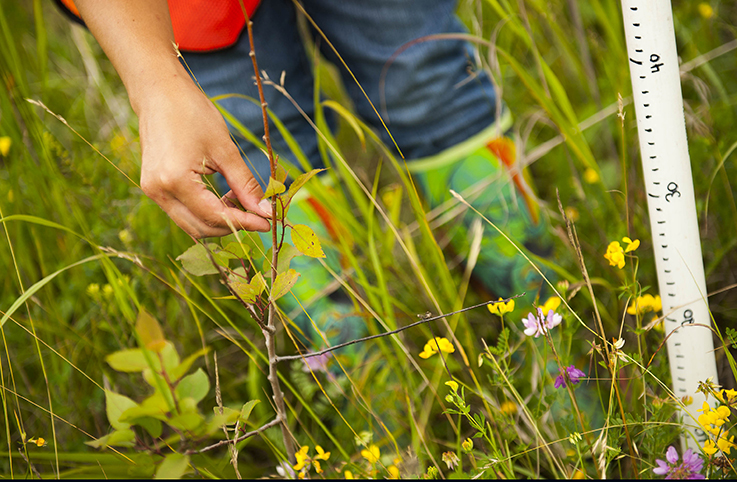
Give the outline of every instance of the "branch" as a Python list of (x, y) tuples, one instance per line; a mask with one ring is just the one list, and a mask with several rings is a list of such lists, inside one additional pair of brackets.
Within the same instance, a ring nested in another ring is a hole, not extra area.
[(278, 417), (255, 430), (246, 433), (234, 439), (226, 439), (199, 450), (190, 450), (184, 453), (187, 455), (196, 454), (199, 453), (203, 453), (221, 446), (229, 444), (234, 444), (244, 440), (260, 433), (281, 423), (281, 419)]
[(392, 331), (369, 336), (357, 339), (328, 348), (318, 352), (304, 354), (285, 356), (278, 356), (276, 359), (277, 363), (283, 361), (296, 360), (319, 356), (338, 349), (354, 344), (359, 343), (373, 339), (393, 335), (413, 327), (432, 321), (474, 309), (480, 307), (492, 304), (503, 303), (523, 296), (527, 293), (522, 293), (502, 300), (485, 302), (448, 313), (432, 317), (423, 318), (422, 320), (405, 326)]

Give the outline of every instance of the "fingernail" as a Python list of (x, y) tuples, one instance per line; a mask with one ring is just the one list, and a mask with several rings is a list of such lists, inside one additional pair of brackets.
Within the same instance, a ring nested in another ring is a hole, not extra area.
[(269, 216), (271, 216), (273, 212), (271, 202), (267, 199), (263, 199), (258, 205), (258, 206), (262, 211), (263, 212)]

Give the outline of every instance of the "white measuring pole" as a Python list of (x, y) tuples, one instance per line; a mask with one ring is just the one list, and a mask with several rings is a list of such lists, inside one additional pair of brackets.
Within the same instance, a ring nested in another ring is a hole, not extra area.
[[(699, 382), (710, 378), (718, 384), (712, 334), (709, 328), (689, 325), (711, 326), (697, 219), (692, 175), (689, 157), (671, 0), (622, 0), (623, 16), (640, 145), (660, 294), (665, 316), (665, 335), (677, 330), (668, 338), (667, 347), (674, 392), (679, 397), (691, 396), (694, 402), (686, 408), (694, 419), (683, 413), (683, 424), (695, 426), (689, 430), (702, 445), (707, 435), (697, 427), (695, 420), (705, 398), (697, 389)], [(693, 437), (686, 437), (687, 446), (696, 449)]]

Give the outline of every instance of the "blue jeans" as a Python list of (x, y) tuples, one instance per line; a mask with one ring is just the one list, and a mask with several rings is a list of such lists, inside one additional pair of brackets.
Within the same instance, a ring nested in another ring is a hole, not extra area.
[[(467, 139), (492, 124), (495, 119), (495, 91), (484, 71), (472, 72), (473, 47), (466, 42), (455, 40), (429, 40), (414, 44), (401, 53), (387, 69), (384, 88), (387, 126), (407, 159), (416, 159), (434, 155)], [(380, 109), (380, 80), (382, 71), (392, 55), (405, 44), (429, 35), (467, 32), (455, 14), (456, 0), (303, 0), (304, 8), (332, 43), (351, 69), (375, 106)], [(259, 68), (277, 83), (284, 70), (286, 90), (309, 116), (313, 116), (313, 80), (311, 66), (297, 29), (295, 7), (290, 0), (264, 0), (253, 17), (255, 47)], [(207, 53), (184, 53), (185, 60), (208, 95), (240, 94), (258, 99), (245, 29), (237, 44), (225, 50)], [(269, 107), (285, 125), (315, 167), (321, 167), (315, 132), (288, 99), (271, 87), (265, 86), (265, 94)], [(259, 138), (264, 134), (260, 105), (243, 98), (229, 98), (218, 102)], [(354, 81), (343, 67), (339, 66), (344, 82), (359, 115), (379, 133), (387, 144), (391, 143), (378, 118)], [(251, 169), (263, 185), (269, 176), (269, 165), (265, 155), (254, 146), (238, 139)], [(294, 160), (282, 137), (271, 127), (273, 149), (283, 158)], [(336, 58), (323, 39), (317, 39), (324, 56), (333, 62)]]

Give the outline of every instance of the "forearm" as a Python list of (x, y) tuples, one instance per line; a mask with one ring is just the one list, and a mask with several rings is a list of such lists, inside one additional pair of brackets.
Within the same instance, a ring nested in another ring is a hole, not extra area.
[(187, 73), (177, 58), (174, 47), (174, 39), (168, 7), (166, 0), (76, 0), (75, 2), (85, 22), (111, 61), (126, 87), (134, 111), (140, 116), (152, 97), (165, 92), (182, 81), (191, 82)]

